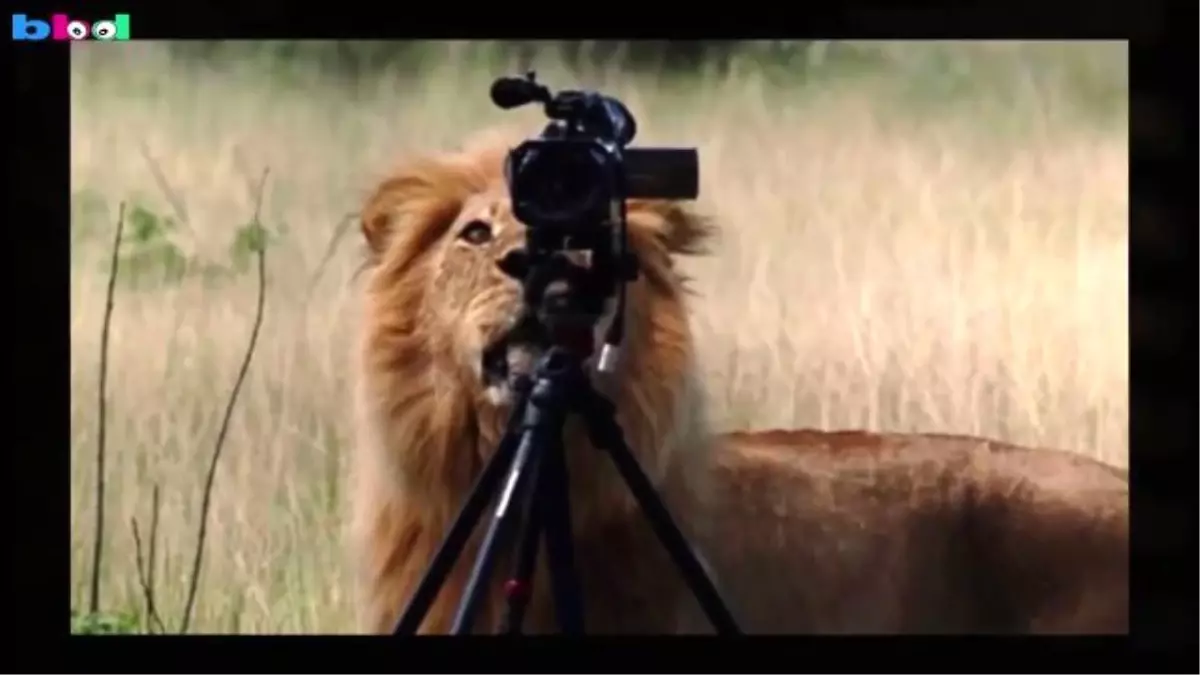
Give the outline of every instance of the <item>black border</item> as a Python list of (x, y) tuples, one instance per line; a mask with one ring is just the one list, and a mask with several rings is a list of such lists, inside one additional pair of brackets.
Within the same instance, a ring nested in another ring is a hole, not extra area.
[[(1197, 201), (1190, 187), (1196, 164), (1197, 130), (1196, 89), (1189, 89), (1197, 74), (1193, 49), (1163, 40), (1145, 49), (1131, 49), (1130, 282), (1131, 391), (1132, 568), (1133, 620), (1137, 637), (1147, 645), (1188, 644), (1197, 645), (1197, 609), (1189, 599), (1197, 595), (1197, 578), (1190, 570), (1197, 568), (1197, 486), (1198, 460), (1196, 380), (1191, 379), (1198, 368), (1196, 310)], [(1178, 25), (1195, 17), (1181, 12)]]
[(19, 5), (32, 18), (59, 12), (85, 19), (107, 17), (119, 11), (129, 14), (134, 39), (418, 39), (463, 39), (469, 36), (516, 39), (577, 39), (632, 38), (684, 39), (728, 37), (763, 38), (800, 37), (873, 39), (1054, 38), (1120, 39), (1157, 32), (1166, 24), (1163, 5), (1083, 2), (1034, 3), (969, 1), (901, 4), (884, 0), (863, 0), (804, 7), (804, 13), (774, 13), (769, 10), (786, 6), (769, 4), (738, 15), (727, 6), (701, 11), (699, 15), (683, 15), (677, 10), (654, 21), (613, 4), (588, 13), (587, 19), (550, 20), (551, 12), (500, 4), (471, 3), (439, 14), (431, 5), (417, 9), (401, 3), (340, 4), (337, 10), (280, 2), (238, 3), (232, 9), (223, 3), (206, 3), (179, 13), (152, 0), (128, 0), (118, 3), (45, 2), (46, 10), (36, 9), (43, 0), (27, 0)]
[[(17, 341), (5, 351), (9, 364), (10, 403), (6, 406), (11, 441), (6, 449), (10, 464), (4, 475), (11, 477), (4, 495), (10, 502), (5, 510), (15, 568), (6, 576), (15, 587), (14, 599), (22, 617), (17, 623), (19, 631), (64, 633), (70, 599), (69, 520), (70, 375), (69, 216), (69, 117), (68, 48), (62, 45), (38, 44), (36, 49), (14, 48), (14, 90), (10, 103), (9, 168), (10, 214), (6, 228), (5, 299), (17, 316), (6, 333)], [(34, 587), (42, 589), (39, 597), (32, 595)]]
[[(10, 134), (10, 191), (8, 300), (20, 313), (7, 332), (18, 340), (10, 350), (10, 428), (26, 431), (9, 435), (10, 517), (13, 569), (9, 633), (37, 635), (39, 639), (10, 641), (32, 669), (77, 667), (98, 673), (110, 667), (170, 672), (174, 666), (220, 672), (224, 663), (244, 665), (255, 655), (269, 668), (309, 670), (320, 654), (347, 656), (331, 663), (388, 670), (449, 668), (586, 669), (619, 671), (660, 667), (683, 670), (782, 670), (958, 672), (1046, 670), (1090, 672), (1190, 672), (1197, 662), (1197, 516), (1196, 355), (1194, 276), (1198, 219), (1192, 181), (1196, 135), (1194, 34), (1169, 33), (1192, 25), (1195, 13), (1181, 4), (957, 3), (944, 7), (831, 4), (785, 19), (760, 10), (735, 16), (727, 6), (658, 22), (632, 19), (614, 6), (597, 8), (595, 21), (539, 25), (540, 13), (504, 5), (457, 7), (441, 16), (403, 4), (305, 12), (293, 4), (242, 4), (234, 11), (207, 5), (175, 9), (159, 3), (110, 5), (133, 16), (134, 37), (279, 38), (287, 37), (366, 38), (493, 36), (553, 37), (782, 37), (778, 31), (824, 37), (1132, 37), (1131, 52), (1131, 478), (1133, 485), (1133, 636), (1129, 639), (748, 638), (737, 641), (642, 639), (572, 641), (477, 639), (466, 649), (453, 637), (401, 643), (378, 638), (252, 637), (91, 638), (66, 635), (69, 566), (61, 533), (68, 526), (69, 350), (68, 275), (50, 268), (67, 264), (69, 210), (67, 49), (60, 44), (12, 44), (16, 92), (9, 105), (17, 117)], [(80, 8), (79, 16), (103, 16), (98, 2)], [(25, 3), (24, 12), (38, 16), (38, 3)], [(69, 2), (48, 9), (72, 13)]]
[(677, 672), (681, 673), (806, 672), (1016, 673), (1031, 672), (1093, 673), (1188, 672), (1189, 661), (1163, 650), (1132, 650), (1124, 639), (1112, 638), (937, 637), (765, 636), (736, 638), (674, 637), (507, 638), (500, 636), (393, 638), (384, 637), (246, 636), (232, 637), (70, 636), (67, 672), (103, 672), (106, 664), (114, 672), (210, 672), (457, 672), (570, 673)]

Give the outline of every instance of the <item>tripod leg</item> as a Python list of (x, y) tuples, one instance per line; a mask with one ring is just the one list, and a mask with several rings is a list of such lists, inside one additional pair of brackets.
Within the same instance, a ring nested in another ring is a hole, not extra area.
[[(519, 513), (519, 508), (513, 508), (513, 496), (519, 497), (531, 486), (526, 469), (540, 451), (539, 442), (532, 429), (528, 428), (522, 435), (520, 443), (505, 485), (499, 498), (493, 519), (485, 535), (453, 623), (452, 634), (458, 635), (465, 634), (469, 631), (484, 595), (486, 580), (490, 578), (502, 545), (510, 532), (515, 515)], [(532, 413), (537, 414), (536, 408)]]
[(505, 582), (505, 593), (508, 609), (501, 630), (502, 634), (519, 635), (532, 590), (532, 585), (542, 530), (541, 510), (537, 507), (539, 502), (537, 484), (543, 471), (540, 466), (534, 468), (534, 489), (528, 491), (524, 507), (523, 530), (521, 534), (520, 546), (512, 577)]
[(574, 550), (569, 499), (569, 488), (564, 449), (559, 437), (543, 459), (544, 467), (538, 483), (538, 500), (536, 506), (540, 508), (545, 529), (549, 573), (557, 618), (561, 632), (566, 635), (582, 635), (584, 631), (584, 617), (582, 591), (574, 557)]
[(717, 632), (724, 635), (740, 634), (740, 630), (716, 588), (668, 511), (651, 482), (641, 469), (629, 448), (615, 419), (613, 405), (588, 386), (581, 394), (581, 402), (589, 433), (595, 445), (607, 451), (653, 529)]
[(514, 408), (507, 430), (496, 451), (484, 469), (426, 571), (393, 631), (393, 635), (414, 635), (428, 612), (481, 516), (504, 475), (505, 470), (511, 465), (520, 437), (515, 431), (518, 421), (522, 419), (526, 403), (523, 397)]

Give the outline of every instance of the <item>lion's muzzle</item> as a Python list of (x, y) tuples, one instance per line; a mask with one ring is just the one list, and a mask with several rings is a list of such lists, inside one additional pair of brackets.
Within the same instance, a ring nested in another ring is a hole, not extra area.
[(537, 312), (523, 310), (513, 327), (488, 344), (481, 356), (481, 373), (490, 398), (497, 403), (506, 402), (519, 377), (533, 377), (539, 359), (553, 345), (561, 346), (578, 354), (588, 363), (593, 355), (598, 328), (608, 322), (575, 311), (574, 306), (560, 300), (561, 296), (552, 285)]
[(481, 373), (490, 397), (499, 402), (505, 401), (517, 378), (532, 375), (537, 360), (549, 345), (549, 337), (544, 327), (531, 312), (523, 311), (512, 327), (490, 342), (485, 348), (481, 356)]

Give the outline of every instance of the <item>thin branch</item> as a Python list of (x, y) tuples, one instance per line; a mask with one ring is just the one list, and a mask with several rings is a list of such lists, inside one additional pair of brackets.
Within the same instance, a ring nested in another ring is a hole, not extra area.
[[(147, 578), (147, 585), (151, 590), (155, 589), (155, 572), (157, 565), (157, 536), (159, 523), (160, 507), (160, 493), (158, 483), (155, 483), (152, 492), (152, 505), (148, 559)], [(163, 623), (159, 619), (160, 629)]]
[(125, 203), (119, 205), (118, 218), (112, 253), (104, 316), (101, 329), (101, 350), (99, 367), (98, 423), (96, 494), (96, 506), (95, 537), (92, 555), (92, 572), (90, 588), (89, 609), (92, 614), (99, 613), (99, 588), (101, 575), (104, 519), (106, 455), (106, 428), (108, 349), (111, 321), (114, 305), (116, 279), (119, 268), (119, 252), (123, 234)]
[(177, 218), (191, 231), (191, 226), (186, 209), (185, 203), (171, 187), (165, 175), (160, 166), (150, 153), (148, 146), (144, 141), (139, 143), (139, 150), (146, 162), (157, 185), (169, 203)]
[(152, 490), (152, 511), (149, 547), (149, 556), (144, 558), (142, 543), (136, 518), (130, 519), (135, 546), (136, 564), (139, 582), (142, 587), (148, 620), (148, 628), (152, 628), (161, 634), (166, 632), (164, 623), (158, 613), (155, 600), (153, 576), (156, 563), (155, 548), (158, 521), (159, 499), (159, 489), (157, 483)]
[[(266, 281), (265, 252), (266, 240), (260, 240), (258, 248), (258, 292), (256, 313), (247, 349), (227, 404), (210, 463), (203, 492), (199, 527), (188, 592), (180, 628), (181, 635), (187, 633), (192, 617), (202, 564), (209, 512), (217, 467), (228, 431), (234, 407), (251, 362), (264, 316)], [(261, 228), (260, 215), (264, 191), (269, 169), (264, 169), (259, 185), (252, 225), (256, 228)]]
[(253, 173), (249, 168), (249, 163), (247, 162), (239, 144), (234, 144), (231, 152), (234, 165), (244, 182), (246, 196), (253, 197), (257, 186)]
[(343, 237), (350, 227), (358, 217), (358, 213), (348, 213), (339, 221), (328, 243), (322, 259), (310, 279), (306, 297), (309, 298), (323, 275), (326, 267), (336, 252)]

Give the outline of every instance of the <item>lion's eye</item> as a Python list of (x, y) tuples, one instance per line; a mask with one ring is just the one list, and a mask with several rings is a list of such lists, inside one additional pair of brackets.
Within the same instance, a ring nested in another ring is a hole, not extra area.
[(473, 245), (481, 245), (491, 240), (492, 236), (492, 231), (491, 227), (488, 223), (477, 220), (469, 223), (459, 233), (459, 238)]

